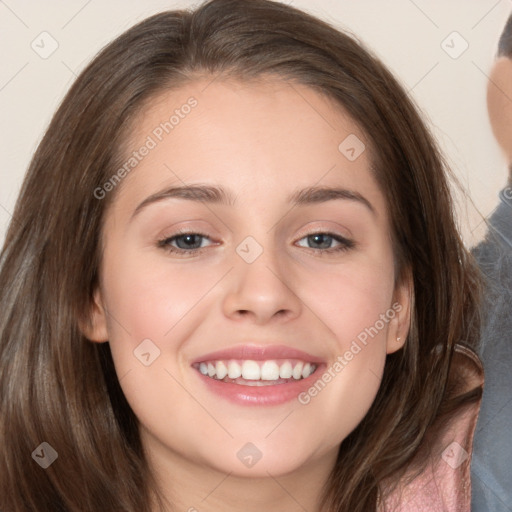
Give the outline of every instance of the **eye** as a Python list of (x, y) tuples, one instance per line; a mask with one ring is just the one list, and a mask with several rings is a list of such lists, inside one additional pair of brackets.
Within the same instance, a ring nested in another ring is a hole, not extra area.
[[(162, 248), (168, 252), (174, 253), (185, 256), (197, 253), (208, 246), (215, 244), (206, 234), (195, 232), (187, 232), (181, 233), (159, 240), (157, 244), (159, 248)], [(319, 232), (310, 234), (304, 237), (297, 242), (298, 246), (316, 250), (316, 252), (337, 252), (347, 250), (355, 246), (354, 242), (341, 236), (330, 233)]]
[(310, 234), (301, 239), (296, 243), (301, 247), (306, 247), (312, 249), (318, 249), (319, 251), (334, 252), (347, 250), (355, 246), (354, 242), (341, 236), (330, 233), (319, 232)]
[(162, 248), (169, 252), (185, 254), (198, 252), (203, 248), (213, 243), (209, 237), (201, 233), (188, 232), (186, 233), (182, 233), (164, 238), (158, 241), (158, 247)]

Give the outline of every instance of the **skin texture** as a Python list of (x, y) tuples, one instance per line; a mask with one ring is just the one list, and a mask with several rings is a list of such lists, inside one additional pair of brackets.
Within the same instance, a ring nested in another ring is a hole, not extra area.
[[(337, 148), (350, 133), (366, 140), (356, 125), (335, 104), (306, 87), (275, 80), (256, 83), (199, 79), (155, 99), (135, 123), (129, 147), (139, 149), (158, 125), (192, 96), (199, 103), (123, 180), (104, 222), (101, 284), (96, 294), (89, 339), (98, 342), (109, 341), (121, 386), (141, 425), (142, 440), (158, 481), (179, 510), (278, 510), (283, 511), (299, 509), (317, 510), (321, 487), (335, 461), (338, 446), (366, 414), (378, 390), (387, 353), (400, 349), (408, 331), (410, 285), (406, 282), (396, 288), (389, 223), (384, 197), (371, 173), (369, 147), (354, 161), (349, 161)], [(292, 346), (321, 358), (329, 368), (365, 328), (370, 327), (398, 301), (402, 309), (307, 406), (295, 401), (273, 406), (239, 406), (210, 393), (190, 363), (208, 352), (245, 344)], [(146, 198), (167, 187), (195, 184), (218, 186), (230, 191), (231, 205), (172, 198), (150, 203), (133, 216), (134, 210)], [(343, 199), (294, 206), (286, 200), (291, 193), (310, 186), (341, 187), (359, 193), (371, 203), (373, 211), (359, 201)], [(177, 235), (180, 228), (205, 234), (202, 251), (186, 255), (168, 252), (157, 241)], [(353, 240), (355, 246), (342, 251), (321, 252), (306, 236), (323, 231)], [(132, 353), (143, 339), (152, 339), (161, 355), (147, 368)], [(255, 239), (264, 252), (253, 262), (248, 264), (235, 250), (248, 235)], [(250, 441), (263, 456), (251, 469), (242, 464), (236, 453)]]
[(505, 57), (500, 57), (495, 63), (491, 72), (487, 92), (487, 103), (489, 116), (493, 132), (499, 144), (507, 159), (509, 166), (512, 162), (512, 61)]

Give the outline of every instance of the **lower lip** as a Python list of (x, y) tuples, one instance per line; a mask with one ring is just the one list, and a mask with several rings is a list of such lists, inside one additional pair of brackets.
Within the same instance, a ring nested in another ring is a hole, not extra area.
[(318, 379), (322, 372), (324, 365), (318, 365), (317, 369), (309, 377), (298, 380), (280, 384), (259, 386), (251, 386), (228, 383), (208, 377), (195, 370), (200, 379), (203, 381), (210, 391), (221, 397), (239, 405), (278, 405), (298, 399), (299, 394), (305, 391)]

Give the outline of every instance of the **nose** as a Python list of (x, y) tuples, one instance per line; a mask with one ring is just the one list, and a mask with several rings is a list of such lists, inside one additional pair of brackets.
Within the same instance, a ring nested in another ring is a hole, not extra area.
[(229, 286), (223, 301), (223, 311), (226, 316), (235, 321), (248, 321), (262, 325), (268, 322), (287, 322), (299, 316), (303, 306), (301, 300), (294, 290), (295, 287), (290, 272), (282, 272), (281, 267), (285, 266), (276, 257), (272, 257), (269, 251), (265, 251), (255, 262), (248, 263), (240, 259), (236, 263), (235, 267), (231, 273)]

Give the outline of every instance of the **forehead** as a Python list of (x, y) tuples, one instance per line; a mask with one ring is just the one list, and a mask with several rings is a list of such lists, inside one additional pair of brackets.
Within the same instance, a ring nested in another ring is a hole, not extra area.
[(306, 86), (277, 79), (260, 79), (256, 81), (241, 81), (205, 78), (192, 81), (175, 90), (166, 91), (148, 102), (131, 127), (125, 159), (140, 149), (147, 148), (121, 183), (122, 193), (126, 200), (132, 202), (154, 192), (163, 185), (199, 183), (225, 184), (239, 195), (259, 195), (262, 201), (284, 191), (313, 186), (344, 186), (364, 192), (379, 210), (386, 210), (383, 197), (371, 170), (371, 151), (366, 137), (359, 127), (335, 101)]

